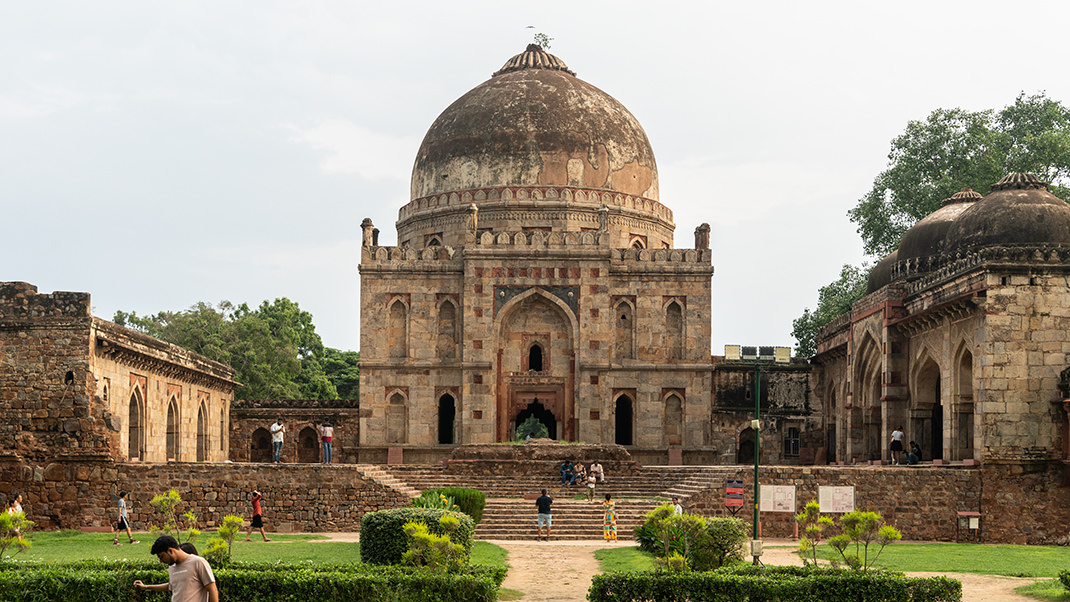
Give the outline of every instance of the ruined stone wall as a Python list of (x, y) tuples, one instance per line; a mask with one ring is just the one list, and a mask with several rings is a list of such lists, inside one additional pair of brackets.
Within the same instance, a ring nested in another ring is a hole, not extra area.
[(316, 427), (327, 420), (334, 428), (332, 454), (334, 463), (355, 463), (365, 461), (359, 457), (360, 436), (359, 423), (359, 402), (355, 400), (238, 400), (232, 403), (230, 415), (230, 460), (236, 462), (271, 462), (273, 458), (269, 427), (280, 416), (286, 429), (281, 457), (284, 463), (305, 462), (319, 462), (323, 460), (319, 432)]
[(184, 500), (179, 511), (194, 510), (202, 527), (215, 528), (228, 513), (251, 519), (251, 492), (258, 488), (265, 496), (263, 506), (266, 529), (271, 532), (357, 531), (363, 513), (408, 505), (406, 496), (363, 475), (353, 467), (318, 465), (299, 466), (197, 463), (142, 464), (84, 460), (79, 462), (55, 462), (43, 466), (14, 462), (0, 462), (0, 489), (5, 500), (14, 492), (22, 493), (28, 516), (46, 530), (110, 527), (115, 521), (117, 496), (120, 490), (129, 490), (130, 519), (134, 530), (146, 532), (151, 524), (160, 524), (161, 520), (149, 503), (153, 496), (175, 488)]
[[(917, 467), (907, 469), (820, 467), (763, 467), (759, 471), (759, 482), (763, 485), (795, 485), (797, 512), (809, 501), (818, 499), (818, 486), (853, 486), (855, 490), (855, 509), (880, 512), (887, 523), (901, 530), (905, 539), (954, 541), (958, 512), (983, 510), (983, 527), (989, 527), (996, 517), (988, 513), (998, 509), (991, 507), (981, 508), (982, 475), (979, 470), (957, 470)], [(690, 512), (711, 516), (731, 516), (725, 506), (724, 480), (720, 479), (718, 485), (693, 496), (686, 505)], [(766, 538), (791, 537), (794, 532), (793, 512), (761, 512), (762, 536)], [(722, 479), (739, 479), (745, 481), (745, 505), (736, 515), (751, 524), (753, 517), (753, 467), (724, 467)]]
[(38, 295), (36, 286), (20, 282), (0, 282), (0, 427), (0, 451), (26, 458), (39, 460), (62, 454), (89, 454), (112, 455), (117, 442), (108, 426), (117, 426), (109, 407), (93, 395), (93, 378), (90, 368), (90, 296), (86, 293), (58, 292)]

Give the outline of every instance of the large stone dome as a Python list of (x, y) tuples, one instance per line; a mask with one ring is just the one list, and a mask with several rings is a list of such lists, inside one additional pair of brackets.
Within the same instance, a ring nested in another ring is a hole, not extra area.
[(952, 224), (975, 202), (983, 197), (971, 189), (964, 189), (949, 198), (944, 200), (941, 207), (918, 222), (905, 233), (898, 248), (897, 260), (902, 261), (939, 255), (944, 249), (946, 235)]
[(1045, 183), (1031, 174), (1016, 173), (1007, 176), (992, 186), (992, 192), (974, 204), (957, 219), (947, 233), (946, 252), (965, 251), (972, 248), (996, 245), (1049, 244), (1070, 244), (1070, 205), (1049, 192)]
[(674, 228), (671, 211), (659, 202), (657, 167), (649, 140), (636, 118), (614, 98), (580, 79), (560, 59), (531, 44), (526, 51), (509, 59), (491, 78), (457, 99), (432, 123), (418, 151), (412, 173), (410, 202), (401, 208), (397, 225), (399, 245), (414, 247), (436, 245), (463, 246), (472, 234), (530, 231), (557, 232), (605, 232), (599, 239), (613, 247), (672, 248)]
[(525, 52), (510, 59), (501, 70), (450, 105), (431, 125), (419, 149), (412, 174), (411, 199), (416, 199), (451, 192), (495, 187), (538, 186), (571, 187), (609, 191), (658, 201), (657, 171), (653, 152), (643, 128), (628, 110), (608, 94), (576, 77), (560, 59), (531, 44)]

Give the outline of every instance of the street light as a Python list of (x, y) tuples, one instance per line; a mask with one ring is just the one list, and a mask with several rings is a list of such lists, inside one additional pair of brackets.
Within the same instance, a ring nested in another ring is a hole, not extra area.
[(790, 363), (790, 348), (788, 347), (725, 345), (725, 360), (751, 365), (755, 368), (754, 394), (755, 406), (755, 418), (751, 424), (754, 431), (754, 498), (753, 531), (751, 549), (754, 564), (758, 564), (762, 549), (762, 543), (759, 537), (760, 494), (759, 479), (760, 437), (760, 394), (761, 368), (763, 364), (785, 364)]

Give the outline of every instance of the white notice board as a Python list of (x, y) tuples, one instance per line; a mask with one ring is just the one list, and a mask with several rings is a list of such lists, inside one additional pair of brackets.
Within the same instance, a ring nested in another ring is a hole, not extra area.
[(795, 487), (791, 485), (784, 486), (766, 485), (760, 485), (760, 510), (763, 512), (785, 512), (796, 513), (796, 502)]
[(818, 497), (821, 513), (845, 513), (854, 511), (855, 507), (854, 498), (854, 486), (819, 486)]

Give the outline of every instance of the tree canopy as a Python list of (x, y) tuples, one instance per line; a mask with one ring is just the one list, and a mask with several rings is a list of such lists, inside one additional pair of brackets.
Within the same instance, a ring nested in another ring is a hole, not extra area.
[[(942, 201), (965, 188), (972, 188), (983, 195), (988, 194), (992, 185), (1011, 172), (1032, 173), (1050, 184), (1052, 193), (1065, 200), (1070, 194), (1070, 109), (1041, 93), (1029, 96), (1021, 92), (1014, 103), (1000, 110), (968, 111), (959, 108), (934, 110), (924, 121), (910, 121), (904, 132), (892, 140), (888, 166), (875, 177), (871, 188), (848, 213), (862, 238), (865, 252), (878, 260), (897, 248), (905, 232), (918, 221), (938, 209)], [(793, 323), (793, 335), (797, 340), (796, 355), (809, 356), (816, 352), (816, 336), (819, 329), (838, 316), (849, 311), (853, 303), (865, 294), (869, 266), (844, 265), (838, 279), (820, 289), (817, 309), (811, 312), (808, 307)]]
[(181, 312), (164, 311), (150, 316), (139, 316), (133, 312), (116, 311), (115, 322), (229, 365), (235, 370), (235, 380), (241, 383), (235, 393), (236, 399), (338, 399), (341, 394), (350, 399), (359, 396), (359, 353), (326, 348), (315, 330), (312, 315), (287, 298), (280, 298), (271, 303), (265, 301), (254, 310), (244, 303), (237, 305), (224, 301), (215, 306), (201, 302)]
[(792, 335), (797, 341), (795, 356), (808, 357), (815, 355), (817, 351), (816, 345), (817, 335), (820, 329), (837, 317), (850, 311), (852, 305), (865, 294), (867, 285), (868, 265), (854, 266), (846, 264), (842, 266), (838, 280), (820, 288), (817, 308), (812, 313), (809, 308), (805, 308), (802, 316), (793, 321)]
[(1023, 91), (1013, 103), (997, 113), (993, 110), (972, 112), (961, 109), (936, 109), (925, 120), (909, 122), (904, 133), (892, 140), (888, 167), (877, 175), (870, 190), (848, 214), (862, 235), (865, 253), (881, 257), (895, 249), (906, 230), (919, 220), (939, 208), (942, 200), (965, 188), (972, 188), (983, 195), (1006, 174), (1015, 172), (1032, 173), (1052, 184), (1052, 192), (1065, 200), (1070, 186), (1070, 110), (1042, 93), (1027, 97)]

